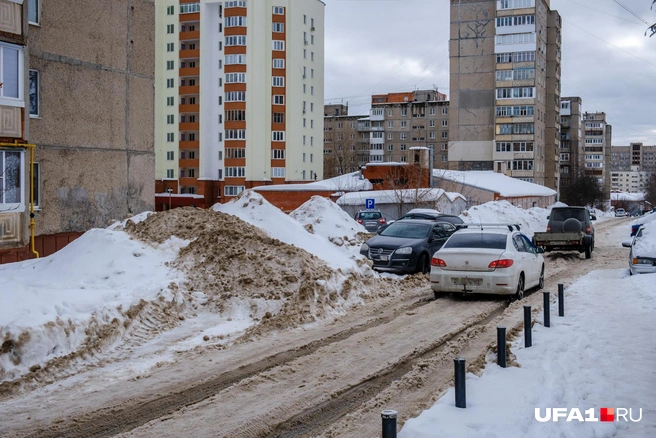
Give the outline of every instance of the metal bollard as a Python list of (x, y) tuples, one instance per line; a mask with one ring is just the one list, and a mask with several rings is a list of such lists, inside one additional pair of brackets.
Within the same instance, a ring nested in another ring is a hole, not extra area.
[(497, 327), (497, 362), (499, 366), (505, 368), (506, 366), (506, 327)]
[(532, 347), (532, 337), (531, 314), (531, 306), (526, 306), (525, 304), (524, 309), (524, 317), (525, 339), (525, 347)]
[(465, 358), (454, 358), (454, 369), (455, 391), (455, 403), (456, 407), (461, 408), (466, 408), (466, 395), (465, 378), (466, 374), (465, 367)]
[(558, 301), (559, 317), (564, 317), (564, 285), (562, 284), (558, 284)]
[(397, 411), (393, 410), (385, 410), (381, 412), (382, 424), (382, 438), (397, 438)]
[(546, 292), (543, 292), (544, 302), (544, 326), (546, 327), (550, 327), (550, 294), (548, 291), (544, 291)]

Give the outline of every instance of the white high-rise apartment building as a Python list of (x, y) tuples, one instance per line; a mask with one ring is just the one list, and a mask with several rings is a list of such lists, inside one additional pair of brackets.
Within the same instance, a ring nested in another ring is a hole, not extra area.
[(237, 0), (229, 1), (207, 0), (188, 2), (177, 0), (157, 0), (156, 75), (156, 168), (157, 192), (184, 195), (196, 205), (227, 201), (245, 189), (261, 185), (309, 181), (323, 178), (323, 161), (324, 3), (319, 0)]

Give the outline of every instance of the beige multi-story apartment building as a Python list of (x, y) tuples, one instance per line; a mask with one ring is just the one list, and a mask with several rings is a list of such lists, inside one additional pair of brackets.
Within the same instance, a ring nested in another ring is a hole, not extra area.
[(562, 97), (560, 104), (560, 131), (559, 164), (559, 188), (567, 187), (581, 174), (583, 166), (584, 149), (583, 148), (583, 122), (582, 101), (580, 97)]
[(186, 197), (194, 203), (209, 205), (231, 199), (245, 189), (260, 185), (312, 181), (323, 176), (323, 144), (324, 3), (319, 0), (242, 0), (218, 1), (157, 0), (156, 98), (155, 133), (157, 193), (172, 191), (178, 201)]
[(513, 177), (557, 189), (558, 179), (560, 84), (561, 34), (561, 21), (558, 12), (550, 10), (549, 0), (451, 0), (450, 63), (450, 101), (449, 118), (448, 159), (449, 168), (456, 170), (497, 170)]
[(154, 91), (154, 19), (155, 5), (153, 0), (127, 0), (119, 7), (108, 7), (105, 0), (87, 0), (66, 8), (59, 2), (32, 0), (16, 1), (0, 0), (0, 48), (3, 77), (0, 92), (0, 169), (0, 263), (16, 261), (39, 255), (49, 255), (90, 228), (107, 226), (109, 221), (153, 209), (154, 187), (153, 113)]
[(648, 185), (650, 179), (656, 172), (656, 146), (653, 145), (649, 146), (639, 142), (632, 143), (628, 146), (611, 146), (611, 191), (619, 191), (635, 193), (640, 193), (644, 192)]
[(610, 177), (611, 161), (612, 126), (606, 123), (606, 114), (603, 112), (585, 112), (583, 115), (584, 142), (583, 173), (588, 176), (593, 176), (602, 188), (605, 200), (610, 200), (611, 181)]

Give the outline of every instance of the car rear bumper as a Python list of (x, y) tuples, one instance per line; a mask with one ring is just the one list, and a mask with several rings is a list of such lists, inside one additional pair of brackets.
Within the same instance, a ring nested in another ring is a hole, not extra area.
[(518, 280), (516, 280), (513, 274), (494, 272), (462, 272), (452, 271), (447, 273), (435, 273), (431, 272), (430, 278), (432, 290), (438, 292), (471, 293), (508, 295), (516, 293)]

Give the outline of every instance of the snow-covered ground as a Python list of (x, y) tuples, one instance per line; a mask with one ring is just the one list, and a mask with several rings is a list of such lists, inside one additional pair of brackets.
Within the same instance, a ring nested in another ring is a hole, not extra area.
[[(284, 214), (254, 192), (248, 191), (236, 201), (215, 207), (216, 211), (236, 216), (261, 231), (232, 229), (233, 234), (218, 242), (213, 240), (223, 227), (241, 225), (229, 219), (218, 228), (211, 228), (206, 216), (195, 218), (191, 212), (186, 222), (176, 217), (181, 233), (154, 233), (159, 213), (148, 219), (148, 213), (105, 229), (92, 229), (58, 253), (42, 259), (0, 266), (0, 339), (0, 381), (11, 380), (47, 364), (50, 360), (79, 351), (90, 343), (103, 341), (105, 349), (120, 343), (123, 333), (119, 330), (109, 339), (102, 339), (108, 327), (128, 327), (133, 310), (146, 303), (154, 305), (187, 306), (199, 313), (170, 327), (167, 341), (178, 351), (241, 332), (264, 321), (263, 312), (281, 312), (288, 303), (283, 296), (239, 295), (238, 284), (246, 290), (253, 281), (265, 282), (295, 275), (278, 272), (302, 259), (308, 269), (329, 275), (314, 286), (336, 292), (346, 277), (359, 281), (379, 277), (358, 253), (366, 231), (331, 201), (316, 197), (289, 215)], [(628, 277), (628, 269), (596, 271), (567, 288), (566, 318), (558, 318), (555, 303), (552, 308), (552, 328), (535, 324), (532, 347), (525, 350), (521, 336), (512, 343), (513, 366), (500, 370), (492, 353), (482, 376), (467, 375), (467, 410), (453, 407), (453, 389), (446, 393), (430, 410), (407, 422), (399, 435), (403, 437), (474, 436), (562, 436), (566, 437), (621, 436), (655, 436), (656, 340), (652, 335), (656, 297), (650, 275)], [(218, 272), (226, 271), (232, 276), (245, 274), (230, 268), (228, 260), (213, 270), (216, 254), (234, 250), (234, 261), (255, 260), (256, 265), (266, 264), (270, 257), (282, 259), (256, 275), (271, 271), (271, 278), (239, 277), (245, 281), (226, 284), (239, 301), (220, 309), (220, 319), (200, 312), (208, 300), (225, 298), (196, 280), (206, 276), (219, 283)], [(520, 209), (503, 200), (474, 207), (460, 216), (467, 222), (518, 222), (526, 235), (545, 230), (549, 209)], [(535, 408), (560, 408), (590, 410), (598, 417), (601, 408), (631, 408), (634, 419), (641, 408), (643, 418), (637, 423), (620, 421), (610, 422), (539, 422), (534, 417)], [(347, 312), (351, 306), (367, 305), (364, 286), (322, 303), (334, 312)], [(203, 238), (217, 246), (193, 259), (188, 259)], [(308, 310), (313, 318), (330, 318), (331, 312), (319, 311), (316, 296)], [(617, 236), (618, 251), (626, 251), (619, 243), (629, 235), (628, 222), (626, 235)], [(238, 245), (250, 245), (252, 253), (242, 254)], [(140, 238), (146, 235), (161, 236), (146, 242)], [(257, 242), (243, 240), (260, 232)], [(257, 314), (248, 314), (253, 305), (260, 306)], [(620, 219), (599, 216), (599, 221)], [(140, 225), (141, 234), (130, 233)], [(141, 349), (155, 348), (148, 342)]]

